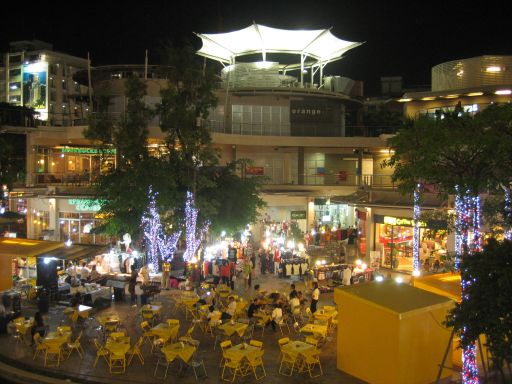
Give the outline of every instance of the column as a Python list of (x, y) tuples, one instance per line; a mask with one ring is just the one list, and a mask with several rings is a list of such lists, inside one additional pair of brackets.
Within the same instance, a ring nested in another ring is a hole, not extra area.
[(298, 185), (304, 185), (304, 178), (305, 174), (304, 169), (304, 147), (298, 147), (298, 168), (297, 166), (298, 172)]

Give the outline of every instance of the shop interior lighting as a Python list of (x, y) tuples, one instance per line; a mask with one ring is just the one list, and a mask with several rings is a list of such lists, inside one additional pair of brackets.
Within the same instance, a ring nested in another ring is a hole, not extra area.
[(71, 239), (68, 239), (65, 243), (66, 246), (69, 247), (73, 244), (72, 243)]
[(501, 67), (497, 66), (489, 66), (486, 68), (486, 72), (495, 73), (497, 72), (501, 72)]
[(412, 273), (413, 276), (415, 277), (419, 277), (421, 273), (420, 270), (414, 270)]
[(399, 276), (395, 278), (395, 282), (399, 284), (403, 283), (403, 278)]
[(355, 262), (355, 263), (357, 266), (361, 266), (362, 265), (362, 261), (359, 259), (358, 258)]
[(434, 97), (424, 97), (420, 99), (423, 101), (431, 101), (437, 99)]
[(412, 101), (412, 98), (401, 98), (397, 101), (400, 102), (408, 102)]

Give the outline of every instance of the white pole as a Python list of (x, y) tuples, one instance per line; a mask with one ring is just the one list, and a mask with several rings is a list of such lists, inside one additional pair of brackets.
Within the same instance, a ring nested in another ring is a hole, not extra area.
[(144, 76), (145, 80), (147, 80), (148, 64), (148, 51), (146, 48), (145, 53), (145, 67)]
[(88, 65), (88, 85), (89, 105), (89, 113), (92, 113), (92, 91), (91, 72), (91, 65), (90, 54), (88, 51), (87, 55)]

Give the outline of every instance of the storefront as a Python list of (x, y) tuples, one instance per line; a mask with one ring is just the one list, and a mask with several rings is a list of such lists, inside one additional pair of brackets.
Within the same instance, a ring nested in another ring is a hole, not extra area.
[[(408, 271), (412, 272), (413, 268), (413, 237), (414, 221), (410, 218), (381, 215), (374, 214), (375, 236), (375, 250), (380, 253), (380, 266), (397, 270)], [(431, 269), (442, 256), (446, 254), (447, 232), (447, 223), (443, 221), (430, 220), (432, 221), (419, 221), (420, 237), (419, 256), (422, 269)]]
[(97, 244), (101, 245), (109, 243), (107, 237), (101, 234), (96, 234), (94, 230), (100, 224), (102, 220), (98, 213), (100, 209), (100, 204), (97, 200), (91, 199), (67, 198), (45, 198), (40, 197), (27, 199), (29, 207), (27, 220), (29, 237), (42, 240), (66, 241), (70, 240), (74, 244)]
[(66, 184), (77, 185), (82, 183), (87, 184), (95, 181), (99, 175), (105, 173), (110, 169), (115, 168), (116, 158), (116, 150), (112, 148), (82, 147), (56, 146), (52, 147), (42, 146), (34, 146), (32, 149), (32, 161), (31, 168), (34, 173), (32, 177), (34, 184)]

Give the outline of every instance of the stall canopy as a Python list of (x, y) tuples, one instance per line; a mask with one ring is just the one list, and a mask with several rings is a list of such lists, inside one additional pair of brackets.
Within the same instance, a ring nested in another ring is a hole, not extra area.
[(64, 243), (52, 241), (44, 241), (16, 238), (0, 238), (0, 256), (21, 257), (35, 257), (64, 247)]
[(14, 258), (19, 257), (51, 257), (68, 260), (73, 260), (92, 257), (105, 252), (107, 246), (89, 245), (72, 245), (68, 247), (62, 242), (34, 240), (30, 239), (12, 238), (0, 238), (0, 255)]

